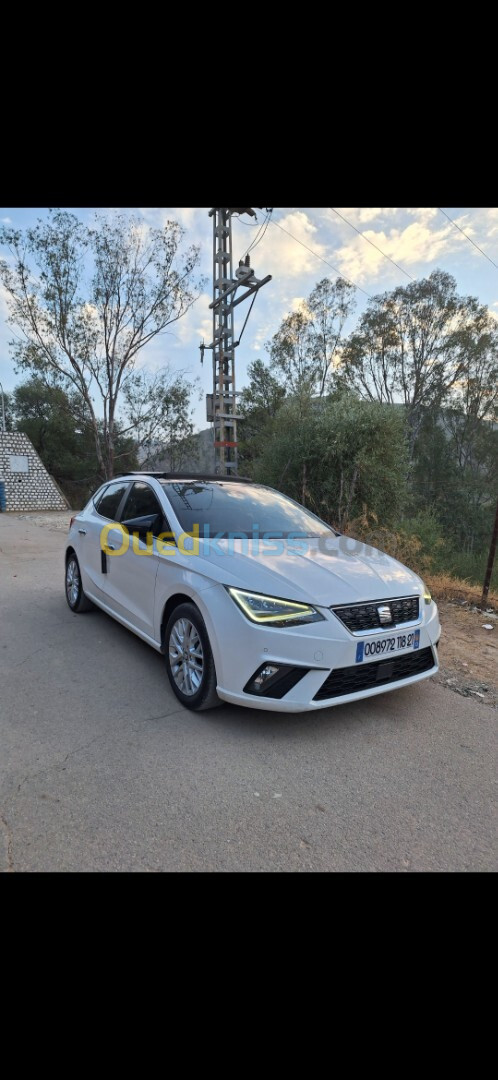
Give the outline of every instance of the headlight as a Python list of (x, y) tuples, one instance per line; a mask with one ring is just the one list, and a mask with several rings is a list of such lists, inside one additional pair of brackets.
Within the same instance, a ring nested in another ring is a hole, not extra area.
[(430, 591), (424, 583), (422, 581), (423, 591), (423, 597), (426, 604), (430, 604), (432, 600), (432, 599)]
[(325, 618), (311, 605), (292, 602), (230, 587), (227, 587), (228, 592), (247, 618), (253, 622), (266, 625), (276, 625), (284, 627), (319, 621)]

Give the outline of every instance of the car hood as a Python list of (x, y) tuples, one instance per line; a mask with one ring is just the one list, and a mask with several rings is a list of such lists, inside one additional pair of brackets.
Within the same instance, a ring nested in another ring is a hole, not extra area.
[(364, 601), (380, 600), (407, 595), (420, 594), (422, 585), (417, 575), (395, 559), (376, 549), (344, 536), (325, 539), (311, 538), (302, 543), (305, 550), (296, 550), (297, 541), (277, 540), (255, 543), (251, 540), (220, 540), (201, 543), (199, 557), (199, 571), (224, 584), (287, 599), (313, 603), (325, 607)]

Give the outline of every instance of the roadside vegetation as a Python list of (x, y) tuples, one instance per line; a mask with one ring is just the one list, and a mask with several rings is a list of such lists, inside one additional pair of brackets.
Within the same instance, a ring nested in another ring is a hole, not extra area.
[[(415, 569), (444, 597), (454, 590), (477, 600), (482, 586), (498, 494), (498, 324), (476, 298), (458, 296), (453, 277), (437, 270), (428, 278), (373, 298), (353, 333), (343, 338), (345, 319), (352, 313), (353, 293), (345, 283), (320, 282), (300, 310), (287, 316), (267, 347), (268, 358), (249, 365), (250, 382), (241, 396), (241, 471), (284, 490), (340, 530), (381, 548)], [(495, 564), (489, 601), (498, 588), (498, 568)]]

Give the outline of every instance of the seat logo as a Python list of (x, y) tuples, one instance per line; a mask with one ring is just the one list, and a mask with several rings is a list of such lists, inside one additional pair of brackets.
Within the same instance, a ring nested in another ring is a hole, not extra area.
[(387, 624), (392, 622), (392, 612), (389, 604), (377, 606), (377, 611), (380, 623), (383, 624)]

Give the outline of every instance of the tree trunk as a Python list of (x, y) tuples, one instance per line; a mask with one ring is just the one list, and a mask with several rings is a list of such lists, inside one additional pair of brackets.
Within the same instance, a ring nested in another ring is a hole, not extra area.
[(344, 479), (343, 470), (341, 467), (340, 480), (340, 485), (337, 512), (338, 510), (337, 518), (338, 516), (339, 527), (342, 531), (343, 527), (342, 516), (342, 501), (343, 495)]
[(111, 480), (114, 476), (114, 423), (115, 399), (111, 398), (109, 402), (109, 414), (106, 435), (106, 456), (107, 478)]
[[(107, 479), (106, 470), (106, 466), (102, 452), (101, 440), (97, 422), (93, 409), (90, 406), (90, 415), (93, 431), (97, 457), (101, 473), (102, 479)], [(89, 403), (87, 399), (87, 404)]]
[(351, 507), (357, 482), (359, 469), (355, 466), (349, 492), (348, 499), (345, 511), (345, 521), (344, 528), (347, 528)]
[(483, 589), (481, 601), (481, 607), (484, 608), (487, 601), (493, 568), (495, 557), (498, 538), (498, 500), (497, 502), (496, 513), (493, 531), (485, 576), (483, 585)]

